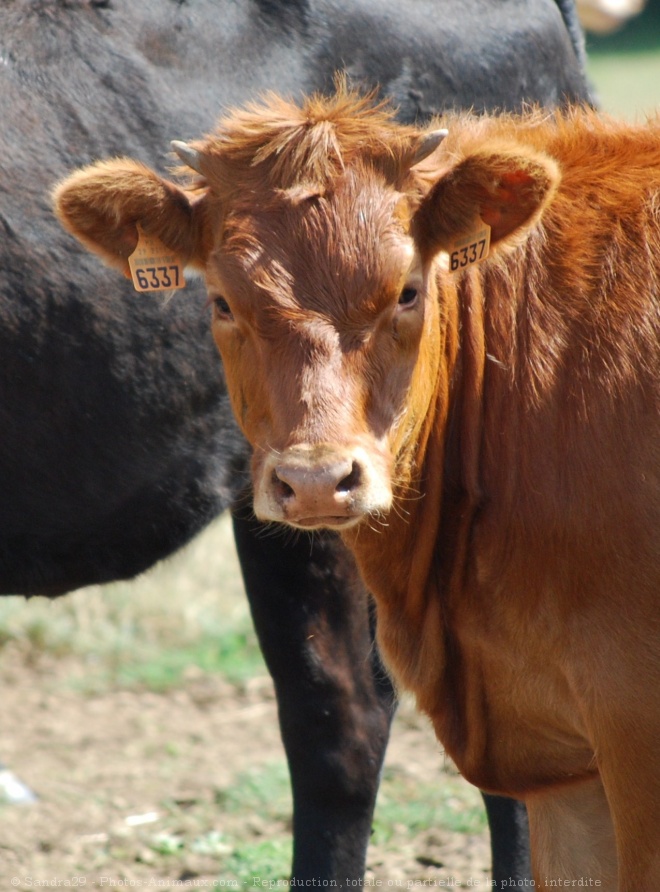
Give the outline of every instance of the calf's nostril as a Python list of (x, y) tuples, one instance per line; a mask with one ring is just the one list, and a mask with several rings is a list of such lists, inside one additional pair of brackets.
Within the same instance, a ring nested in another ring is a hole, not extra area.
[(281, 478), (276, 468), (273, 472), (272, 477), (272, 483), (274, 488), (278, 495), (282, 500), (289, 499), (295, 496), (295, 491), (285, 480)]
[(336, 487), (336, 492), (341, 493), (347, 493), (360, 486), (362, 475), (360, 465), (355, 461), (353, 461), (350, 473), (340, 480)]

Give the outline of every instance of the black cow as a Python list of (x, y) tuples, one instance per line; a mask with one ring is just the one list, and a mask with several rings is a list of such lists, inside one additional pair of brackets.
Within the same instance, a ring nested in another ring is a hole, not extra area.
[[(104, 155), (128, 154), (164, 168), (171, 137), (190, 138), (211, 127), (221, 110), (269, 87), (294, 94), (330, 88), (335, 70), (345, 68), (356, 83), (378, 86), (398, 102), (401, 119), (411, 121), (448, 106), (517, 108), (523, 100), (550, 104), (589, 99), (572, 5), (544, 0), (139, 0), (8, 0), (0, 13), (0, 470), (0, 592), (57, 595), (80, 586), (134, 576), (184, 544), (220, 512), (236, 502), (245, 484), (246, 449), (232, 421), (198, 286), (167, 304), (139, 295), (86, 254), (57, 226), (49, 207), (48, 188), (68, 170)], [(290, 543), (263, 537), (245, 509), (235, 512), (236, 540), (256, 628), (276, 689), (294, 793), (294, 874), (297, 879), (357, 880), (362, 876), (373, 806), (394, 703), (393, 693), (379, 666), (364, 659), (371, 642), (369, 608), (350, 560), (331, 536)], [(524, 816), (513, 802), (489, 799), (496, 877), (525, 876)]]

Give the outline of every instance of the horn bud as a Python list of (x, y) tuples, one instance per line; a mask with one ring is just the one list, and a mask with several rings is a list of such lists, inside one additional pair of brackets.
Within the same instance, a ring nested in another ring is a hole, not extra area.
[(185, 142), (177, 140), (171, 140), (171, 147), (178, 157), (189, 167), (198, 173), (202, 174), (202, 166), (203, 158), (202, 153), (195, 149)]
[(448, 135), (448, 130), (444, 129), (437, 129), (439, 130), (430, 131), (420, 136), (415, 145), (412, 152), (412, 158), (410, 166), (414, 166), (431, 155), (440, 144)]

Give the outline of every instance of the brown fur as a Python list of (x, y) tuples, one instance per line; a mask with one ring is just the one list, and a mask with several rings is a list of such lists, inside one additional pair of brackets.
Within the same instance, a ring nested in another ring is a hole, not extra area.
[(202, 141), (191, 143), (192, 147), (201, 150), (205, 159), (203, 174), (206, 178), (198, 186), (211, 185), (215, 192), (229, 197), (252, 191), (261, 194), (268, 190), (313, 190), (322, 193), (367, 147), (371, 163), (382, 168), (391, 180), (397, 180), (414, 150), (419, 133), (417, 129), (395, 123), (393, 110), (386, 101), (375, 105), (369, 97), (357, 96), (341, 87), (331, 105), (323, 96), (308, 96), (300, 108), (274, 94), (266, 96), (263, 101), (235, 110), (220, 121), (217, 130)]
[[(268, 519), (339, 527), (378, 602), (380, 643), (396, 677), (432, 719), (439, 738), (468, 779), (485, 789), (521, 797), (529, 804), (537, 883), (589, 874), (603, 889), (648, 892), (660, 887), (660, 538), (660, 124), (633, 127), (580, 110), (562, 114), (447, 119), (450, 136), (428, 160), (409, 170), (420, 133), (394, 125), (387, 111), (341, 92), (333, 100), (310, 99), (301, 111), (277, 98), (234, 115), (200, 145), (204, 181), (191, 198), (187, 231), (168, 236), (204, 269), (211, 298), (220, 297), (213, 330), (224, 359), (235, 411), (254, 449), (255, 508)], [(492, 255), (482, 266), (451, 276), (442, 268), (444, 253), (480, 219), (492, 225)], [(93, 232), (76, 233), (107, 257), (108, 247), (95, 222)], [(76, 232), (66, 210), (77, 181), (60, 188), (60, 212)], [(120, 174), (116, 193), (141, 191)], [(157, 195), (186, 196), (167, 183)]]

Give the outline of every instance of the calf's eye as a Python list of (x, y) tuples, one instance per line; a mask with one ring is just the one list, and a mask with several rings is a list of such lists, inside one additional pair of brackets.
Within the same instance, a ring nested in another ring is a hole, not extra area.
[(413, 287), (405, 287), (400, 294), (398, 302), (399, 306), (410, 307), (416, 303), (418, 295), (417, 289)]
[(227, 320), (233, 320), (233, 314), (229, 305), (225, 298), (221, 296), (216, 296), (211, 299), (216, 317)]

